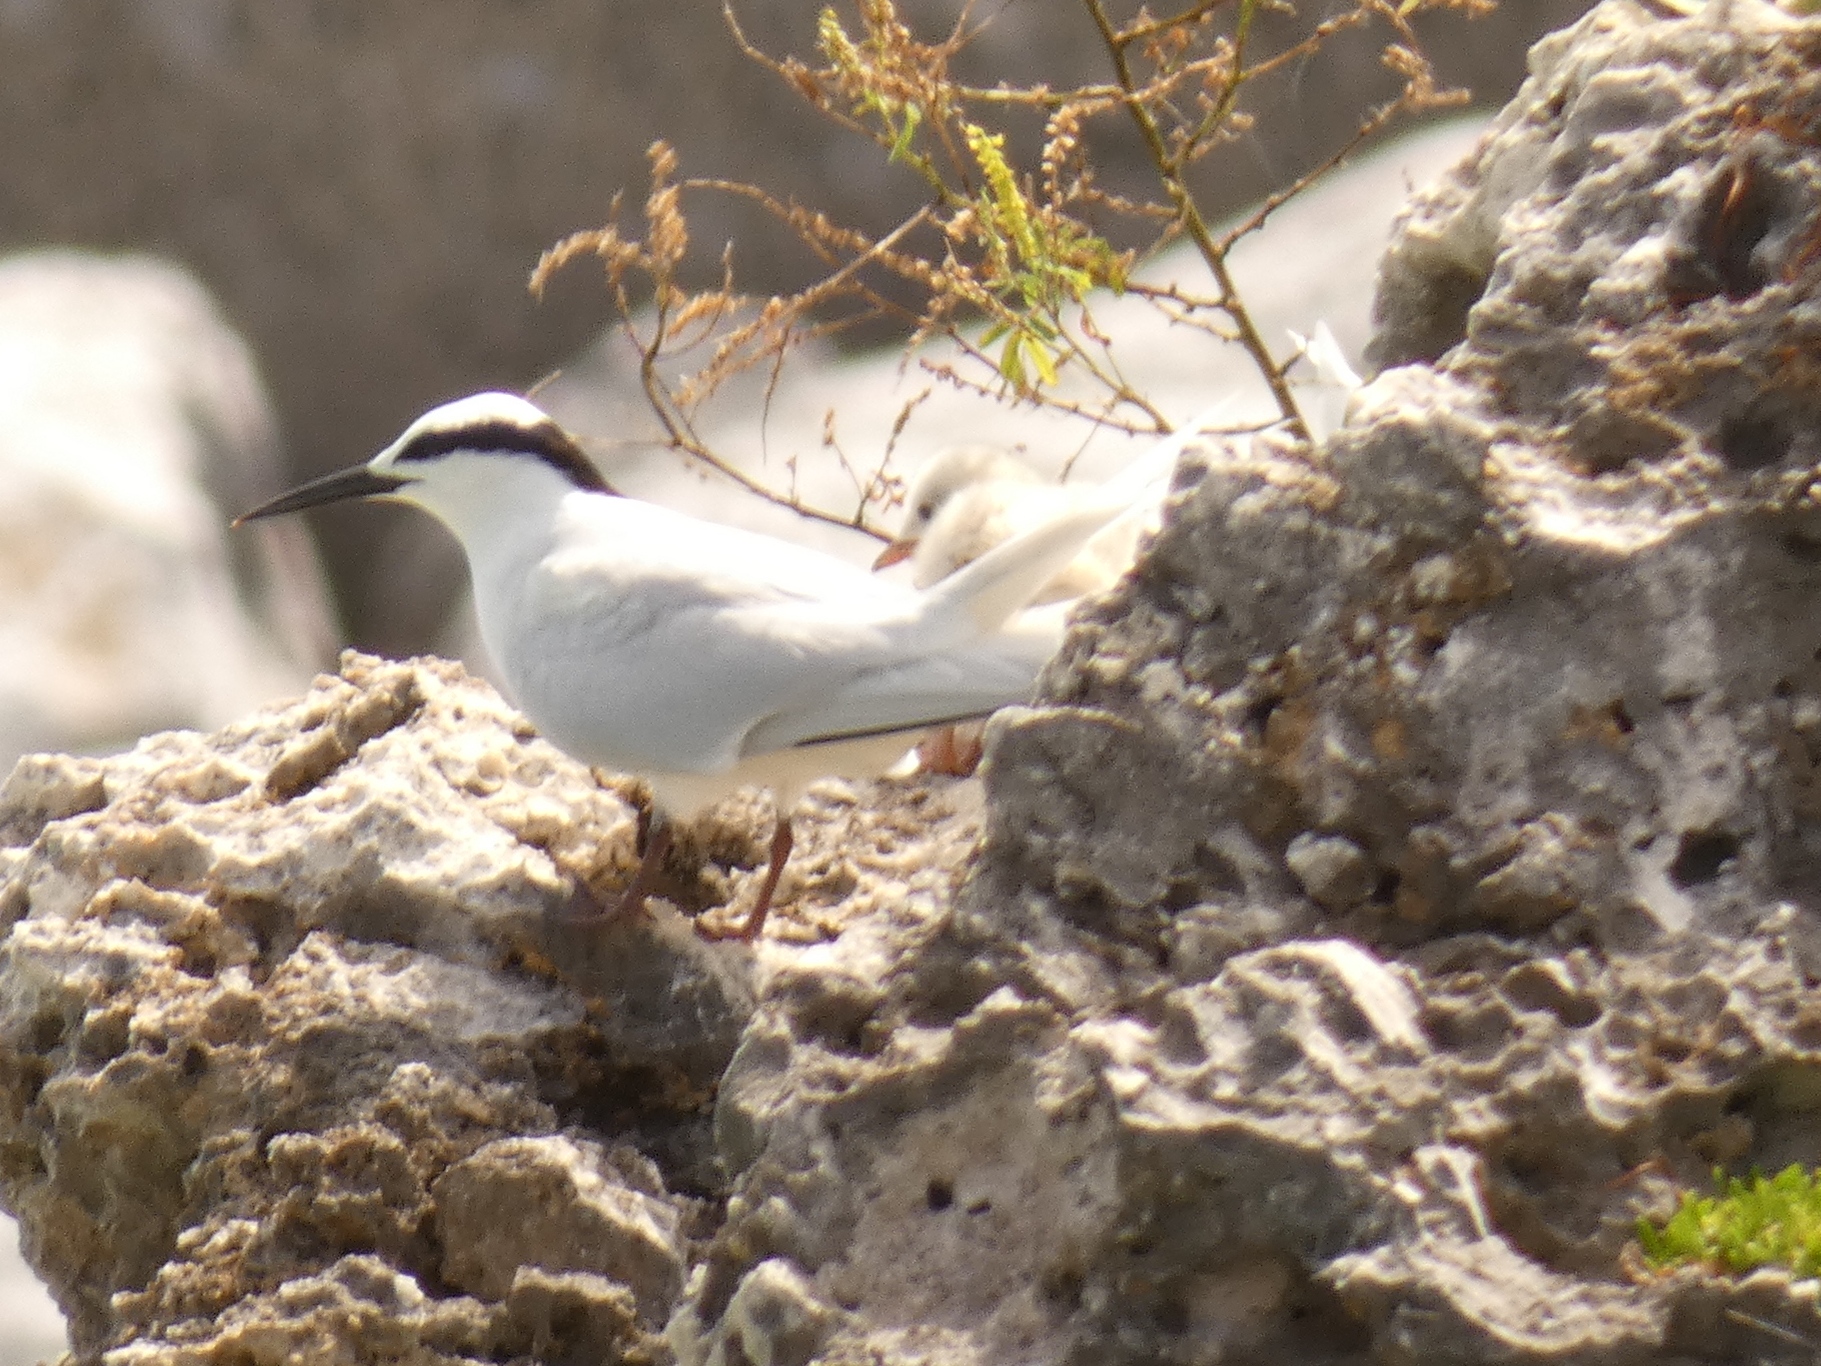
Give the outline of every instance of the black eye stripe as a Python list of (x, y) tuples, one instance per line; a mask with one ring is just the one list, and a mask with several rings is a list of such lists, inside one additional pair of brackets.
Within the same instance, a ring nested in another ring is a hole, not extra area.
[(573, 438), (552, 420), (529, 425), (503, 420), (424, 430), (413, 436), (394, 458), (394, 466), (432, 460), (461, 449), (487, 454), (506, 454), (536, 459), (554, 468), (579, 489), (607, 493), (615, 492), (587, 459)]

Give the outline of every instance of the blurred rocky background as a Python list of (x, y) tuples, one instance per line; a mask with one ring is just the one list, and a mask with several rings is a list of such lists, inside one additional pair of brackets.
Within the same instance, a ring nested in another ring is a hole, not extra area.
[[(539, 252), (567, 233), (601, 223), (616, 191), (643, 192), (645, 147), (660, 135), (677, 145), (686, 172), (747, 178), (863, 226), (896, 221), (915, 186), (872, 147), (822, 122), (735, 49), (713, 0), (643, 7), (542, 3), (367, 6), (352, 0), (256, 5), (240, 0), (0, 0), (0, 252), (0, 474), (0, 773), (26, 749), (107, 750), (163, 726), (215, 726), (260, 700), (297, 689), (340, 639), (401, 653), (443, 638), (454, 553), (425, 520), (356, 508), (314, 520), (333, 594), (299, 525), (226, 536), (226, 517), (291, 479), (364, 458), (431, 402), (483, 386), (523, 388), (559, 366), (572, 372), (552, 402), (599, 444), (636, 431), (636, 407), (610, 355), (588, 349), (606, 320), (605, 297), (587, 269), (570, 270), (541, 304), (523, 286)], [(1347, 42), (1247, 94), (1258, 124), (1241, 145), (1203, 165), (1197, 189), (1213, 214), (1234, 210), (1295, 178), (1396, 88), (1374, 42)], [(1377, 248), (1384, 220), (1330, 210), (1301, 229), (1338, 247), (1315, 273), (1305, 244), (1253, 260), (1257, 288), (1288, 274), (1291, 320), (1328, 316), (1357, 355)], [(997, 3), (963, 70), (974, 79), (1076, 81), (1098, 77), (1103, 58), (1084, 13), (1054, 0)], [(1580, 15), (1588, 0), (1536, 0), (1476, 21), (1436, 15), (1422, 33), (1443, 77), (1493, 108), (1518, 86), (1528, 43)], [(811, 264), (760, 218), (700, 208), (694, 221), (705, 264), (728, 238), (747, 287), (788, 288)], [(55, 1320), (18, 1269), (0, 1271), (0, 1364), (34, 1359)], [(749, 36), (771, 52), (811, 50), (817, 4), (750, 0), (739, 8)], [(1101, 152), (1110, 189), (1134, 189), (1146, 174), (1136, 147), (1112, 139)], [(919, 0), (904, 6), (926, 32), (947, 26), (955, 5)], [(803, 411), (840, 402), (833, 379), (808, 379)], [(1349, 281), (1344, 306), (1314, 296), (1316, 274)], [(1261, 17), (1261, 50), (1282, 37)]]
[[(637, 7), (559, 2), (368, 6), (355, 0), (259, 5), (239, 0), (9, 0), (0, 6), (1, 246), (52, 244), (154, 250), (191, 268), (250, 342), (272, 392), (294, 471), (311, 472), (364, 458), (431, 403), (478, 387), (524, 387), (570, 359), (605, 322), (604, 297), (587, 270), (569, 271), (541, 306), (523, 288), (540, 251), (567, 233), (602, 222), (615, 192), (643, 193), (645, 148), (660, 135), (677, 145), (685, 172), (745, 177), (861, 225), (894, 223), (917, 190), (912, 176), (809, 112), (790, 89), (737, 52), (714, 0)], [(1196, 189), (1218, 214), (1287, 182), (1339, 143), (1398, 82), (1379, 62), (1379, 42), (1341, 37), (1322, 59), (1261, 82), (1246, 97), (1258, 125), (1242, 146), (1203, 165)], [(319, 521), (352, 640), (392, 651), (422, 647), (444, 602), (394, 593), (392, 583), (420, 543), (416, 531), (378, 532), (369, 512), (353, 511)], [(962, 65), (968, 77), (1065, 83), (1103, 76), (1105, 59), (1084, 11), (1052, 0), (1016, 0), (976, 8), (990, 22)], [(1442, 76), (1495, 107), (1517, 87), (1528, 43), (1584, 12), (1587, 0), (1526, 0), (1480, 21), (1438, 14), (1422, 30)], [(732, 237), (743, 280), (760, 289), (798, 282), (810, 263), (762, 219), (729, 212), (696, 219), (705, 271)], [(750, 0), (738, 7), (750, 37), (771, 52), (812, 52), (817, 3)], [(1136, 147), (1113, 140), (1103, 152), (1109, 188), (1136, 188), (1146, 175)], [(914, 0), (903, 7), (925, 33), (945, 30), (959, 6), (950, 0)], [(376, 535), (409, 538), (395, 555), (367, 551)], [(1283, 27), (1266, 11), (1257, 48), (1266, 51)]]
[(311, 542), (301, 527), (230, 537), (221, 509), (275, 490), (284, 477), (275, 421), (248, 350), (189, 274), (155, 259), (46, 250), (0, 261), (0, 579), (0, 760), (43, 748), (105, 750), (126, 746), (151, 729), (218, 724), (303, 681), (334, 653), (335, 631)]

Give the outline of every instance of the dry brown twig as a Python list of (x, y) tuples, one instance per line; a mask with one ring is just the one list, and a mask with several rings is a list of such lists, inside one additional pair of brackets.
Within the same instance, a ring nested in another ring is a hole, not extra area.
[[(1265, 8), (1294, 16), (1289, 0), (1199, 0), (1161, 18), (1121, 0), (1080, 0), (1106, 49), (1112, 80), (1070, 88), (966, 86), (951, 75), (951, 63), (977, 31), (968, 10), (939, 41), (919, 40), (889, 0), (845, 0), (859, 26), (853, 35), (832, 6), (820, 13), (818, 63), (765, 53), (748, 39), (729, 0), (724, 15), (739, 49), (785, 81), (819, 114), (871, 141), (924, 184), (925, 205), (888, 231), (874, 236), (753, 185), (718, 179), (677, 179), (675, 153), (655, 143), (641, 239), (622, 232), (618, 200), (606, 226), (574, 235), (544, 253), (531, 280), (538, 293), (554, 272), (583, 256), (600, 260), (620, 325), (640, 358), (641, 383), (669, 443), (762, 497), (823, 521), (880, 535), (868, 514), (902, 493), (889, 468), (892, 447), (923, 393), (900, 413), (888, 448), (864, 475), (834, 440), (832, 414), (825, 439), (855, 483), (857, 506), (846, 516), (806, 506), (791, 488), (771, 489), (712, 451), (694, 423), (700, 404), (733, 376), (758, 367), (767, 373), (767, 403), (790, 352), (804, 343), (885, 318), (905, 330), (907, 362), (933, 338), (949, 344), (955, 360), (916, 359), (938, 383), (1069, 412), (1091, 423), (1144, 433), (1168, 431), (1168, 420), (1119, 369), (1115, 342), (1094, 321), (1092, 299), (1131, 291), (1172, 319), (1243, 347), (1264, 378), (1288, 427), (1305, 430), (1284, 371), (1259, 332), (1228, 267), (1233, 246), (1402, 115), (1464, 100), (1438, 88), (1407, 20), (1419, 10), (1487, 11), (1496, 0), (1358, 0), (1265, 56), (1255, 56), (1255, 20)], [(1365, 115), (1356, 133), (1317, 166), (1224, 233), (1210, 227), (1187, 181), (1188, 171), (1250, 126), (1241, 100), (1252, 81), (1310, 57), (1339, 34), (1374, 25), (1389, 32), (1382, 59), (1405, 83), (1399, 95)], [(801, 291), (761, 298), (736, 291), (731, 257), (725, 256), (719, 285), (693, 291), (680, 282), (689, 240), (683, 197), (707, 192), (747, 198), (788, 228), (825, 265), (827, 273)], [(1091, 152), (1093, 131), (1115, 118), (1135, 126), (1157, 177), (1157, 197), (1137, 201), (1100, 189)], [(1191, 242), (1213, 281), (1208, 292), (1133, 281), (1133, 270), (1179, 237)], [(992, 122), (1019, 108), (1041, 116), (1044, 131), (1034, 173), (1019, 171)], [(1145, 246), (1120, 252), (1103, 236), (1101, 222), (1143, 225)], [(1064, 396), (1055, 386), (1065, 369), (1084, 379), (1089, 398)], [(673, 380), (666, 371), (706, 348), (706, 358)]]

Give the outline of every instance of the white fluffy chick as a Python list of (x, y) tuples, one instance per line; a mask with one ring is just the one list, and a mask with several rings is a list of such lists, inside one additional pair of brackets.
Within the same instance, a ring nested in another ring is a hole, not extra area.
[[(920, 589), (939, 582), (1003, 543), (1074, 508), (1105, 499), (1106, 487), (1089, 483), (1066, 485), (1046, 482), (1035, 470), (1002, 448), (988, 445), (960, 445), (943, 448), (920, 468), (907, 487), (905, 517), (896, 536), (873, 564), (877, 570), (909, 559), (913, 583)], [(1126, 515), (1093, 536), (1075, 557), (1043, 585), (1031, 601), (1035, 608), (1108, 591), (1134, 562), (1141, 533), (1151, 529), (1167, 483), (1158, 482), (1141, 515)], [(964, 723), (933, 728), (916, 746), (914, 765), (908, 758), (898, 771), (924, 771), (955, 776), (970, 776), (983, 754), (984, 723)], [(1172, 439), (1170, 463), (1186, 437)]]
[[(994, 547), (1074, 506), (1105, 495), (1097, 486), (1051, 484), (1017, 457), (996, 446), (962, 445), (942, 449), (919, 469), (908, 487), (904, 519), (895, 538), (875, 561), (875, 569), (910, 560), (912, 582), (921, 589), (940, 581)], [(1128, 516), (1094, 536), (1074, 559), (1045, 584), (1033, 601), (1037, 604), (1065, 601), (1108, 589), (1133, 562), (1145, 519)]]

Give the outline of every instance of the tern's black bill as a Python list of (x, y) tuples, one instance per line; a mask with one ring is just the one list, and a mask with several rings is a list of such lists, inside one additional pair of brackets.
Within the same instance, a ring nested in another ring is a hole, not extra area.
[(412, 481), (409, 477), (374, 472), (364, 465), (319, 477), (238, 517), (232, 525), (239, 526), (249, 521), (276, 516), (330, 503), (384, 495)]

